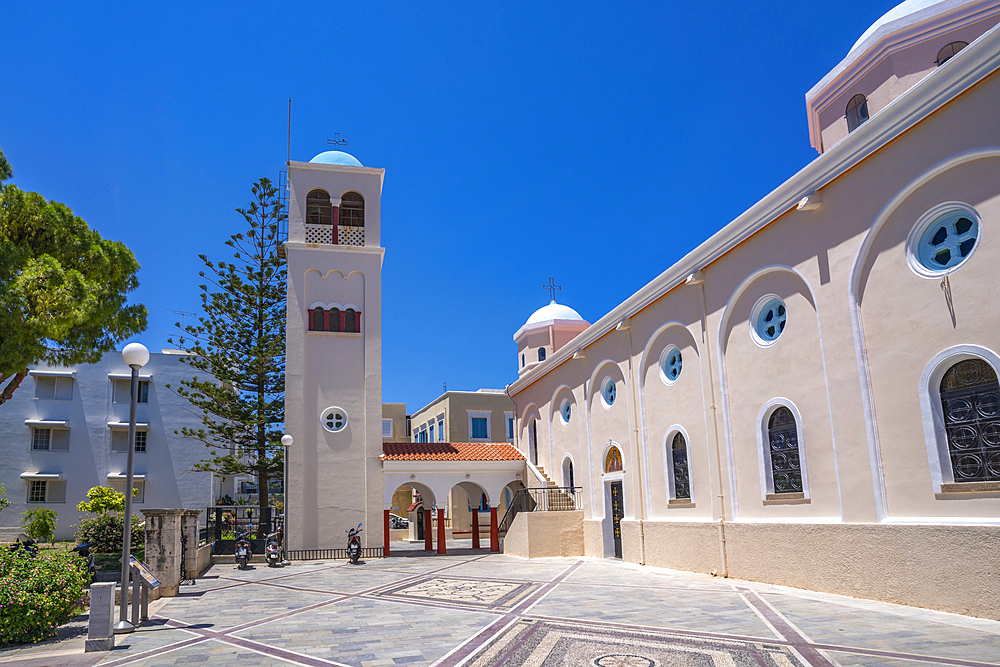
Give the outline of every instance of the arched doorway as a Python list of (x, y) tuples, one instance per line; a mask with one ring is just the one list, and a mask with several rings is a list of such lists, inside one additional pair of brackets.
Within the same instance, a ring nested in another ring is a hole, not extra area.
[(429, 510), (437, 504), (433, 492), (429, 487), (416, 482), (403, 484), (396, 488), (392, 495), (392, 499), (388, 511), (389, 528), (388, 533), (390, 542), (424, 542), (427, 536), (427, 528), (425, 518), (425, 510)]
[(446, 528), (450, 530), (451, 539), (458, 541), (469, 540), (471, 547), (480, 549), (485, 532), (485, 539), (488, 543), (490, 532), (490, 502), (485, 488), (472, 481), (459, 482), (451, 489), (447, 506)]
[(622, 557), (621, 521), (624, 517), (625, 507), (623, 458), (621, 449), (614, 443), (610, 443), (604, 454), (602, 472), (605, 494), (605, 517), (603, 523), (603, 529), (605, 549), (605, 556)]

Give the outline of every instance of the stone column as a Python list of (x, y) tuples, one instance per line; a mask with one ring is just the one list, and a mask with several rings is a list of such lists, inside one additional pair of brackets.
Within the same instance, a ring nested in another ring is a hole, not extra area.
[(160, 583), (158, 590), (160, 596), (173, 597), (178, 595), (181, 576), (181, 520), (186, 511), (182, 509), (141, 509), (146, 523), (145, 534), (146, 538), (145, 561)]
[(202, 510), (183, 510), (181, 521), (181, 528), (184, 556), (182, 579), (196, 579), (201, 573), (198, 566), (199, 520)]
[(444, 510), (443, 508), (437, 508), (437, 537), (438, 541), (437, 554), (442, 555), (446, 555), (446, 534)]

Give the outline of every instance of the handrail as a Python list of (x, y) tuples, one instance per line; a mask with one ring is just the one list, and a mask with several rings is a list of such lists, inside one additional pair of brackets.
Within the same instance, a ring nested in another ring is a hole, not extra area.
[(542, 487), (548, 487), (549, 482), (542, 474), (538, 469), (529, 459), (525, 459), (525, 462), (528, 469)]
[(505, 535), (520, 511), (574, 511), (582, 509), (582, 487), (545, 487), (543, 488), (530, 488), (520, 489), (516, 491), (506, 512), (498, 525), (498, 534)]

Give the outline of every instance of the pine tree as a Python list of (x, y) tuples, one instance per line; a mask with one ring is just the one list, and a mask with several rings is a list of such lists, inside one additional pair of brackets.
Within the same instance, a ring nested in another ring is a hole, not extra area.
[[(224, 243), (234, 251), (234, 262), (210, 262), (205, 255), (198, 255), (207, 268), (198, 274), (208, 282), (200, 285), (203, 314), (196, 324), (182, 327), (182, 332), (196, 341), (182, 361), (205, 375), (182, 381), (174, 390), (202, 413), (202, 428), (182, 428), (178, 434), (204, 442), (211, 455), (194, 466), (196, 470), (213, 472), (217, 475), (251, 475), (257, 478), (260, 507), (268, 506), (268, 483), (283, 476), (283, 453), (280, 441), (284, 419), (285, 315), (286, 272), (284, 260), (277, 256), (279, 223), (284, 217), (276, 188), (264, 177), (252, 186), (253, 200), (246, 209), (237, 209), (250, 228), (244, 233), (237, 233)], [(183, 347), (183, 334), (178, 342)]]

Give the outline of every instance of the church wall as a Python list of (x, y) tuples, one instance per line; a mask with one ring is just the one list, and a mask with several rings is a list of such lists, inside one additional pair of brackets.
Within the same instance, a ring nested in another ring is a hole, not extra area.
[[(581, 401), (587, 387), (590, 420), (576, 438), (581, 457), (589, 456), (589, 476), (577, 475), (584, 487), (584, 542), (586, 555), (607, 555), (603, 455), (609, 438), (621, 444), (625, 462), (626, 516), (623, 527), (624, 560), (698, 571), (724, 570), (714, 495), (725, 495), (725, 537), (729, 576), (999, 618), (996, 604), (976, 591), (996, 583), (1000, 564), (995, 549), (1000, 491), (935, 494), (919, 386), (932, 358), (954, 345), (975, 345), (998, 351), (995, 305), (1000, 299), (994, 268), (1000, 261), (994, 221), (1000, 220), (999, 157), (979, 159), (945, 170), (894, 203), (894, 197), (935, 165), (964, 152), (1000, 145), (994, 110), (1000, 106), (1000, 76), (995, 73), (820, 189), (822, 203), (817, 210), (789, 210), (749, 238), (704, 266), (693, 284), (678, 284), (629, 317), (636, 381), (642, 389), (639, 438), (649, 459), (638, 494), (636, 469), (644, 463), (628, 408), (623, 414), (600, 405), (600, 383), (609, 368), (621, 374), (617, 404), (632, 400), (628, 358), (628, 329), (613, 329), (582, 350), (582, 358), (568, 359), (517, 390), (518, 416), (533, 401), (552, 432), (554, 459), (573, 446), (568, 431), (560, 432), (557, 388), (565, 383)], [(974, 206), (982, 218), (982, 239), (973, 257), (949, 278), (948, 294), (939, 279), (918, 278), (905, 262), (905, 241), (914, 224), (932, 206), (955, 199)], [(787, 398), (797, 418), (808, 487), (800, 500), (767, 500), (765, 458), (767, 403)], [(666, 507), (665, 433), (676, 421), (688, 430), (694, 509)], [(781, 296), (789, 311), (785, 332), (770, 346), (758, 346), (748, 332), (754, 304), (767, 293)], [(669, 335), (675, 335), (684, 357), (684, 373), (674, 387), (663, 384), (656, 363)], [(708, 336), (702, 341), (698, 298), (704, 288)], [(636, 499), (649, 494), (649, 514), (637, 511)], [(722, 488), (718, 488), (715, 457), (722, 458)], [(700, 378), (702, 386), (671, 392)], [(860, 319), (853, 318), (853, 298), (860, 304)]]
[(951, 526), (872, 524), (831, 524), (827, 525), (734, 523), (726, 525), (729, 577), (777, 584), (995, 619), (1000, 619), (1000, 597), (987, 592), (997, 577), (998, 559), (995, 546), (1000, 540), (1000, 526)]
[[(972, 517), (994, 517), (998, 508), (996, 499), (972, 494), (946, 494), (935, 496), (923, 428), (924, 415), (918, 400), (922, 373), (935, 355), (947, 348), (960, 345), (978, 345), (994, 351), (1000, 350), (995, 318), (981, 316), (1000, 300), (1000, 290), (995, 277), (1000, 258), (1000, 246), (991, 229), (1000, 217), (1000, 201), (995, 182), (981, 177), (985, 173), (998, 173), (1000, 156), (961, 164), (934, 178), (907, 198), (886, 221), (878, 233), (861, 282), (861, 311), (876, 410), (879, 415), (878, 432), (890, 517), (939, 517), (953, 515)], [(972, 205), (983, 218), (983, 237), (973, 256), (948, 279), (947, 289), (942, 289), (941, 280), (919, 277), (907, 266), (904, 243), (915, 222), (929, 209), (943, 201), (961, 201)], [(906, 330), (905, 338), (894, 334)]]
[[(640, 416), (643, 447), (646, 451), (644, 470), (647, 492), (647, 516), (692, 519), (696, 517), (711, 518), (713, 501), (712, 459), (708, 436), (706, 414), (708, 382), (702, 363), (699, 341), (701, 333), (699, 293), (697, 289), (674, 290), (652, 307), (632, 318), (634, 345), (643, 344), (642, 356), (637, 364), (640, 386)], [(691, 505), (677, 499), (670, 505), (671, 446), (676, 433), (681, 434), (687, 443), (689, 482)], [(682, 361), (681, 372), (673, 382), (661, 369), (661, 355), (671, 345), (680, 350)], [(680, 318), (669, 322), (666, 317)]]

